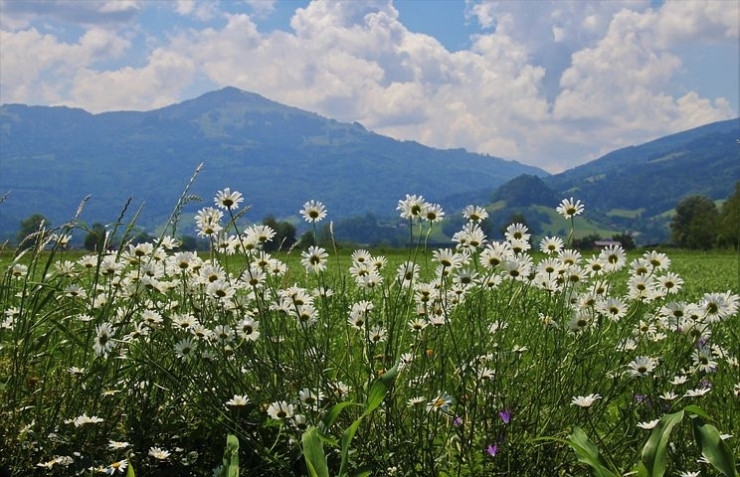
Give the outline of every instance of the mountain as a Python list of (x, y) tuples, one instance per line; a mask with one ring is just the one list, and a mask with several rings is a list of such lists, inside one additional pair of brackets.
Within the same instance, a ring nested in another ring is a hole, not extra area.
[(730, 195), (740, 177), (740, 117), (703, 126), (668, 136), (640, 145), (619, 149), (591, 162), (545, 179), (546, 183), (555, 190), (576, 196), (602, 211), (607, 212), (615, 210), (639, 210), (643, 215), (654, 216), (673, 209), (681, 198), (693, 194), (701, 194), (715, 200), (725, 199)]
[(587, 217), (604, 229), (638, 232), (638, 242), (643, 244), (662, 242), (668, 240), (671, 212), (684, 197), (691, 195), (702, 195), (716, 201), (724, 200), (730, 196), (740, 178), (740, 118), (710, 124), (664, 137), (644, 144), (616, 150), (585, 164), (558, 174), (540, 178), (529, 178), (522, 183), (522, 178), (518, 178), (502, 186), (494, 194), (492, 201), (507, 200), (507, 207), (521, 199), (521, 192), (532, 199), (532, 189), (537, 191), (536, 196), (545, 199), (533, 202), (540, 205), (552, 206), (552, 199), (537, 183), (546, 184), (559, 198), (574, 197), (586, 203)]
[(593, 161), (558, 174), (549, 176), (521, 175), (495, 189), (473, 190), (447, 197), (447, 203), (459, 209), (468, 204), (486, 204), (494, 226), (492, 230), (494, 238), (500, 238), (499, 227), (515, 220), (524, 220), (535, 235), (555, 234), (564, 235), (570, 226), (555, 213), (554, 209), (563, 198), (573, 197), (586, 203), (586, 215), (579, 219), (576, 233), (581, 236), (596, 234), (605, 238), (624, 233), (632, 234), (637, 244), (642, 245), (668, 242), (670, 235), (670, 222), (674, 208), (684, 198), (690, 195), (702, 195), (718, 202), (728, 198), (733, 193), (735, 185), (740, 179), (740, 118), (706, 125), (660, 138), (641, 145), (632, 146), (613, 151)]
[(551, 188), (540, 177), (525, 174), (513, 179), (495, 190), (491, 197), (491, 202), (505, 201), (508, 207), (527, 207), (533, 205), (540, 205), (555, 208), (561, 199), (557, 193)]
[(205, 164), (189, 193), (202, 197), (202, 204), (190, 204), (186, 210), (190, 214), (205, 205), (210, 205), (216, 192), (226, 187), (242, 192), (251, 208), (246, 217), (256, 222), (270, 214), (281, 218), (295, 215), (307, 199), (323, 200), (333, 220), (369, 212), (384, 216), (394, 215), (397, 202), (407, 194), (422, 194), (430, 201), (441, 202), (443, 198), (473, 190), (491, 190), (520, 174), (547, 176), (544, 170), (494, 157), (471, 153), (462, 149), (440, 150), (409, 141), (398, 141), (369, 131), (357, 123), (344, 123), (271, 101), (252, 93), (229, 87), (168, 107), (144, 112), (124, 111), (92, 114), (81, 109), (10, 104), (0, 106), (0, 194), (12, 191), (0, 208), (0, 237), (16, 234), (20, 220), (39, 212), (57, 226), (73, 217), (81, 200), (90, 194), (81, 216), (87, 223), (115, 221), (128, 198), (132, 197), (131, 211), (143, 204), (137, 223), (150, 230), (164, 223), (199, 163)]

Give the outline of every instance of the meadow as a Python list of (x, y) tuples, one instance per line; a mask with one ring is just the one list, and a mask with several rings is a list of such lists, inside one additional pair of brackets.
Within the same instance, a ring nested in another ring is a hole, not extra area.
[[(596, 476), (736, 475), (740, 434), (740, 266), (737, 252), (624, 251), (618, 245), (584, 253), (568, 248), (584, 207), (567, 199), (556, 210), (571, 222), (570, 236), (533, 240), (525, 226), (511, 223), (503, 240), (489, 240), (478, 225), (488, 212), (473, 205), (465, 209), (466, 222), (449, 249), (430, 249), (424, 244), (444, 214), (440, 207), (411, 194), (398, 202), (398, 213), (408, 222), (409, 247), (402, 250), (346, 250), (333, 242), (269, 255), (262, 247), (275, 236), (269, 227), (248, 223), (241, 193), (225, 189), (195, 215), (197, 234), (212, 241), (207, 255), (177, 250), (177, 204), (170, 233), (151, 243), (125, 244), (133, 226), (108, 231), (124, 239), (122, 247), (91, 253), (67, 250), (65, 237), (81, 226), (76, 220), (54, 230), (41, 229), (22, 246), (0, 256), (0, 468), (9, 475), (278, 476)], [(309, 201), (300, 212), (313, 229), (330, 218), (321, 203)]]

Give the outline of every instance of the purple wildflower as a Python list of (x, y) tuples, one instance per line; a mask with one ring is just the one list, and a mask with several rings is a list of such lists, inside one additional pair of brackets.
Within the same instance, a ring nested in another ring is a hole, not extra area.
[(488, 454), (493, 457), (495, 457), (498, 452), (498, 448), (497, 444), (490, 444), (487, 449)]

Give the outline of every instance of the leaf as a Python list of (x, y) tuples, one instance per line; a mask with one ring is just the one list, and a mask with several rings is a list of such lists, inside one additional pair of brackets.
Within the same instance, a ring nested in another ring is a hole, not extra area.
[(682, 420), (684, 416), (684, 409), (675, 413), (664, 415), (653, 429), (649, 438), (642, 450), (642, 463), (644, 466), (648, 477), (661, 477), (665, 474), (666, 466), (666, 449), (672, 428)]
[(343, 401), (338, 403), (331, 407), (322, 421), (323, 432), (328, 432), (328, 431), (334, 423), (343, 409), (350, 406), (359, 406), (359, 404), (347, 401)]
[(710, 416), (697, 405), (691, 404), (693, 405), (688, 405), (683, 408), (683, 412), (687, 412), (691, 415), (695, 415), (700, 417), (706, 420), (712, 420)]
[(637, 464), (637, 466), (633, 469), (632, 473), (638, 476), (639, 477), (648, 477), (648, 471), (644, 464), (641, 462)]
[(592, 475), (598, 477), (620, 477), (609, 469), (600, 454), (598, 449), (588, 438), (584, 431), (580, 427), (575, 427), (567, 442), (576, 453), (579, 461), (584, 463), (590, 466), (592, 470)]
[(695, 439), (700, 449), (702, 454), (714, 468), (718, 470), (728, 477), (734, 477), (737, 475), (734, 456), (730, 448), (720, 436), (719, 432), (715, 426), (707, 423), (700, 417), (696, 416), (692, 416), (692, 421)]
[(239, 477), (239, 440), (235, 435), (229, 434), (227, 436), (227, 444), (223, 459), (223, 465), (221, 469), (220, 477)]
[(368, 398), (365, 411), (363, 412), (363, 416), (367, 416), (380, 405), (395, 381), (396, 376), (398, 372), (398, 364), (384, 373), (380, 378), (378, 378), (369, 391)]
[(339, 473), (339, 477), (344, 477), (348, 460), (349, 446), (362, 420), (369, 415), (380, 405), (395, 381), (398, 370), (397, 364), (374, 382), (368, 394), (368, 399), (364, 410), (360, 417), (353, 422), (343, 433), (341, 439), (341, 461)]
[(135, 477), (135, 472), (132, 464), (129, 461), (129, 464), (127, 468), (126, 477)]
[(323, 443), (318, 430), (315, 426), (311, 426), (302, 434), (302, 442), (303, 454), (310, 477), (329, 477), (329, 473), (323, 448)]

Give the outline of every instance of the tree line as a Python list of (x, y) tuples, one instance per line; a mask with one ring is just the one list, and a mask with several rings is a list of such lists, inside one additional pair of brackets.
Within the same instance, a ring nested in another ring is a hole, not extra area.
[[(683, 198), (677, 205), (670, 224), (671, 244), (684, 249), (740, 248), (740, 184), (739, 180), (730, 196), (719, 208), (713, 200), (701, 195), (693, 195)], [(337, 236), (355, 240), (360, 236), (367, 245), (402, 246), (406, 235), (389, 224), (382, 224), (371, 213), (364, 216), (338, 221), (335, 232)], [(287, 250), (294, 247), (302, 249), (314, 244), (313, 233), (309, 231), (298, 237), (296, 226), (287, 221), (279, 221), (272, 214), (262, 219), (262, 224), (270, 226), (277, 233), (272, 241), (264, 245), (267, 251)], [(50, 222), (41, 214), (35, 214), (21, 221), (17, 239), (19, 244), (42, 227), (51, 228)], [(106, 226), (95, 222), (87, 231), (82, 244), (86, 250), (99, 251), (105, 242)], [(180, 239), (180, 250), (206, 250), (210, 245), (207, 240), (184, 234)], [(597, 234), (579, 239), (574, 245), (579, 248), (593, 248), (595, 242), (601, 239)], [(634, 243), (628, 234), (611, 237), (628, 249), (634, 247)], [(139, 231), (130, 240), (135, 243), (157, 239), (144, 231)], [(451, 217), (442, 228), (450, 236), (460, 224)], [(521, 214), (516, 214), (506, 223), (519, 222), (529, 225), (527, 219)], [(328, 241), (328, 231), (321, 229), (319, 241)], [(494, 235), (494, 229), (488, 223), (485, 231), (490, 238)], [(108, 239), (109, 246), (118, 247), (116, 239)], [(536, 234), (536, 227), (529, 227)]]
[(719, 209), (715, 202), (703, 195), (691, 195), (681, 200), (676, 209), (670, 225), (672, 243), (681, 248), (707, 250), (715, 247), (736, 248), (740, 247), (740, 181), (735, 184), (735, 190)]

